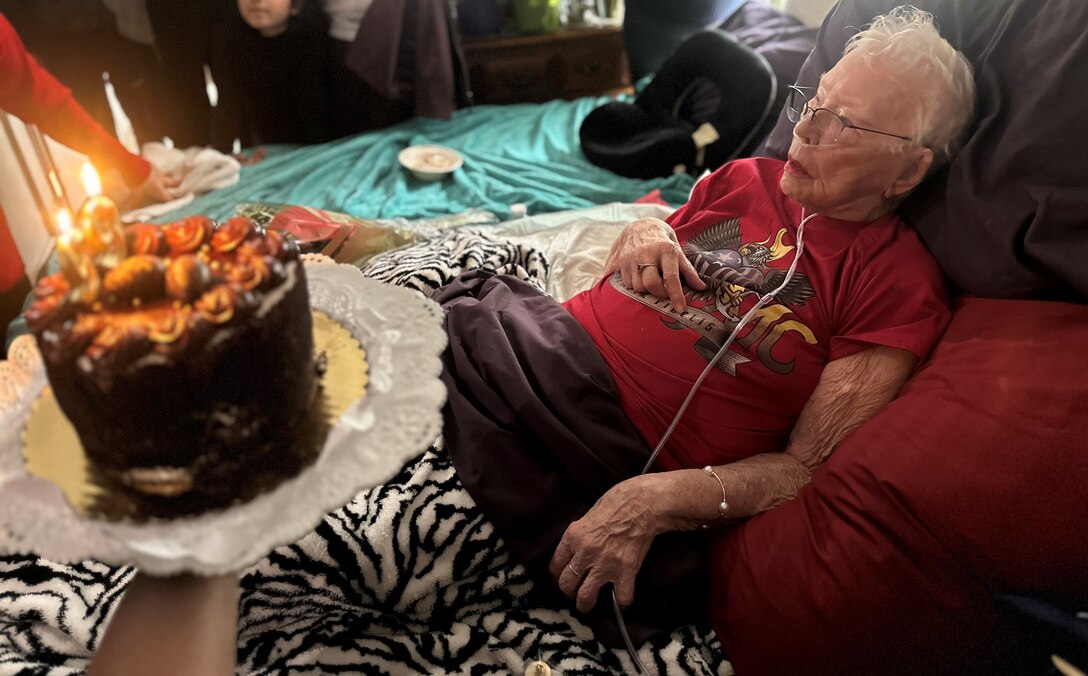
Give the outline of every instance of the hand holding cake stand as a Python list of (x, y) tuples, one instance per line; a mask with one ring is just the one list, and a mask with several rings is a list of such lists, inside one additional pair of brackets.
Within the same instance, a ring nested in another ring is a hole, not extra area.
[[(32, 337), (24, 336), (13, 342), (8, 362), (0, 362), (0, 553), (33, 553), (61, 564), (91, 559), (114, 565), (133, 565), (154, 576), (187, 573), (213, 575), (237, 571), (255, 563), (276, 546), (296, 541), (319, 524), (327, 513), (349, 502), (357, 493), (387, 479), (436, 439), (441, 430), (441, 407), (445, 396), (439, 355), (445, 344), (440, 307), (412, 291), (365, 278), (356, 268), (314, 258), (304, 261), (311, 307), (329, 318), (314, 317), (319, 350), (331, 359), (342, 353), (348, 361), (326, 365), (322, 389), (349, 393), (362, 386), (358, 369), (352, 367), (355, 353), (366, 354), (365, 396), (348, 396), (326, 428), (309, 426), (320, 431), (314, 450), (316, 457), (295, 475), (252, 496), (202, 512), (183, 502), (182, 516), (167, 518), (118, 497), (108, 486), (89, 477), (78, 456), (66, 455), (65, 422), (57, 410), (50, 411), (50, 394), (42, 358)], [(115, 247), (119, 230), (110, 231), (112, 223), (85, 221), (82, 211), (79, 219), (107, 235), (95, 243), (99, 254), (114, 257), (97, 266), (107, 271), (104, 279), (92, 281), (118, 289), (113, 269), (126, 254)], [(75, 253), (79, 235), (68, 234), (57, 244), (65, 277), (82, 280), (87, 264)], [(70, 294), (97, 293), (77, 286)]]

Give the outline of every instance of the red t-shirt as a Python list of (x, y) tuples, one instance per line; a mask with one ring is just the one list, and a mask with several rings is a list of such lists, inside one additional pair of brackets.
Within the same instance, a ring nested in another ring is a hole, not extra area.
[[(796, 421), (828, 362), (876, 345), (898, 347), (924, 358), (947, 325), (950, 313), (942, 273), (915, 233), (893, 214), (864, 225), (818, 216), (805, 223), (803, 254), (790, 285), (752, 318), (703, 384), (657, 460), (663, 470), (730, 463), (763, 452), (783, 451)], [(565, 306), (589, 333), (610, 369), (627, 415), (651, 445), (655, 446), (691, 387), (743, 315), (765, 291), (776, 287), (795, 256), (797, 226), (803, 218), (801, 207), (781, 193), (782, 161), (760, 158), (731, 162), (700, 183), (688, 203), (667, 219), (704, 280), (718, 279), (718, 291), (703, 294), (687, 291), (689, 308), (681, 315), (666, 301), (623, 288), (618, 274), (603, 278), (595, 287), (566, 301)]]

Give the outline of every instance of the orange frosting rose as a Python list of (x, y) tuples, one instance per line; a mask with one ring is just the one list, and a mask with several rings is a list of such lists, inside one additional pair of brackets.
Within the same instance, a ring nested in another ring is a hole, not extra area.
[(213, 231), (213, 222), (205, 216), (191, 216), (180, 221), (168, 225), (163, 228), (163, 233), (172, 252), (175, 256), (180, 254), (195, 252), (210, 238)]
[(234, 315), (236, 303), (235, 293), (228, 286), (217, 286), (203, 294), (196, 302), (194, 306), (201, 317), (212, 324), (223, 324), (229, 321)]
[(250, 219), (243, 217), (232, 217), (218, 227), (213, 234), (211, 240), (211, 248), (218, 253), (227, 253), (233, 251), (251, 235), (256, 232), (256, 226)]

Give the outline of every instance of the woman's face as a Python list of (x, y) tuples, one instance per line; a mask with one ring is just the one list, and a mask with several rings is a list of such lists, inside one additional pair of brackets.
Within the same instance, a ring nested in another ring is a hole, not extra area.
[(292, 0), (238, 0), (239, 11), (248, 25), (257, 30), (265, 37), (274, 37), (281, 34), (286, 30), (290, 17), (297, 12), (293, 11)]
[[(835, 141), (813, 123), (812, 115), (797, 123), (780, 186), (785, 194), (811, 212), (846, 220), (868, 222), (892, 210), (900, 196), (906, 194), (924, 177), (932, 160), (932, 152), (898, 138), (849, 128), (843, 130)], [(826, 108), (835, 112), (851, 124), (905, 136), (911, 133), (911, 121), (917, 102), (904, 83), (911, 80), (891, 76), (852, 52), (822, 77), (816, 98), (809, 102), (812, 108)]]

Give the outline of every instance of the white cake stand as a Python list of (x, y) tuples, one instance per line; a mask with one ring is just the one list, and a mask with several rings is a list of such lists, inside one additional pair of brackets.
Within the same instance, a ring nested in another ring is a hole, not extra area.
[(89, 519), (77, 513), (56, 484), (27, 474), (22, 455), (23, 434), (33, 405), (47, 382), (33, 338), (24, 335), (13, 343), (8, 362), (0, 362), (0, 553), (32, 553), (60, 564), (92, 559), (113, 565), (133, 565), (152, 575), (187, 573), (211, 575), (236, 571), (252, 565), (277, 546), (297, 541), (319, 524), (327, 513), (344, 505), (360, 491), (383, 482), (436, 439), (442, 429), (441, 409), (445, 396), (439, 356), (446, 343), (439, 306), (415, 292), (368, 279), (352, 266), (331, 264), (328, 258), (305, 257), (312, 306), (346, 326), (365, 348), (370, 371), (367, 395), (349, 408), (331, 430), (318, 458), (297, 476), (246, 503), (192, 517), (138, 523)]

